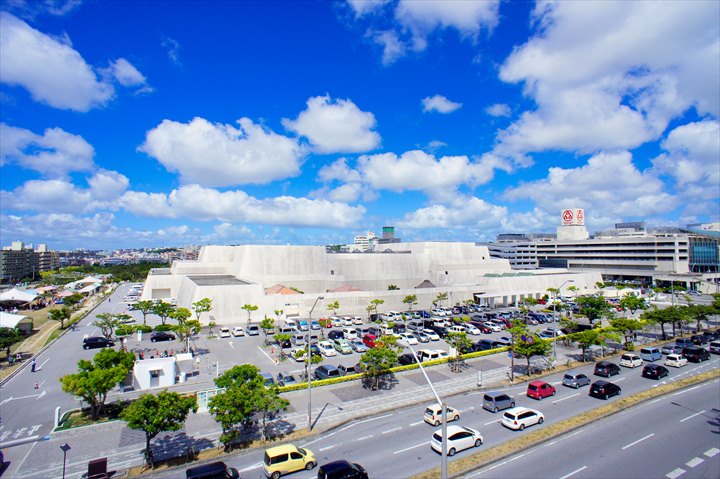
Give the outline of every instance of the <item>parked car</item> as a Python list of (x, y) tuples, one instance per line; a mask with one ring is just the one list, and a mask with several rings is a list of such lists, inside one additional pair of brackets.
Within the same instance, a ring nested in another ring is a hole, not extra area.
[(400, 333), (399, 338), (397, 342), (400, 345), (404, 345), (409, 346), (416, 345), (418, 344), (418, 340), (410, 333)]
[(318, 343), (318, 347), (322, 355), (327, 356), (325, 357), (335, 356), (338, 354), (337, 353), (333, 345), (333, 344), (328, 341), (321, 341)]
[(483, 397), (482, 407), (487, 410), (496, 413), (501, 410), (515, 407), (515, 400), (510, 396), (505, 393), (497, 392), (488, 392)]
[(344, 365), (342, 364), (337, 366), (338, 369), (342, 375), (355, 374), (359, 374), (363, 372), (362, 368), (361, 368), (359, 363), (356, 363), (358, 364), (347, 366), (349, 365)]
[(566, 373), (563, 378), (563, 385), (577, 389), (582, 386), (589, 385), (591, 382), (590, 378), (584, 374), (576, 373)]
[(507, 411), (503, 414), (501, 422), (504, 426), (514, 430), (523, 430), (527, 427), (537, 424), (542, 424), (544, 421), (544, 415), (540, 412), (536, 410), (523, 407), (516, 407)]
[(327, 335), (328, 340), (340, 339), (344, 339), (344, 334), (342, 330), (338, 330), (334, 329), (330, 331), (329, 331)]
[(594, 373), (595, 375), (602, 376), (608, 378), (614, 375), (620, 374), (620, 368), (618, 365), (608, 361), (601, 361), (596, 363)]
[(258, 325), (250, 325), (248, 326), (247, 326), (245, 331), (247, 335), (251, 336), (255, 336), (260, 334), (260, 329)]
[(693, 346), (692, 340), (689, 338), (676, 338), (675, 344), (684, 348), (685, 347)]
[(422, 332), (426, 334), (431, 341), (439, 341), (440, 337), (434, 330), (430, 329), (424, 329)]
[(640, 366), (642, 366), (643, 362), (641, 358), (635, 354), (631, 353), (621, 354), (620, 365), (624, 367), (634, 368)]
[(375, 342), (377, 338), (377, 336), (373, 334), (367, 334), (363, 336), (362, 341), (368, 348), (374, 348), (375, 346)]
[(464, 325), (463, 326), (466, 333), (466, 334), (473, 335), (478, 335), (482, 334), (482, 331), (478, 328), (472, 324), (468, 323)]
[(621, 388), (617, 385), (613, 383), (606, 381), (600, 380), (593, 383), (590, 388), (589, 396), (603, 399), (607, 400), (609, 397), (621, 394)]
[(319, 322), (317, 321), (312, 321), (310, 324), (310, 329), (315, 330), (321, 330), (322, 328)]
[(555, 387), (550, 384), (540, 380), (536, 380), (529, 383), (527, 389), (527, 396), (541, 401), (544, 397), (554, 396), (556, 393)]
[(160, 332), (155, 332), (151, 334), (150, 338), (151, 342), (157, 342), (175, 340), (176, 338), (174, 334), (167, 332), (162, 331)]
[(701, 334), (695, 334), (697, 335), (692, 335), (690, 339), (694, 345), (702, 346), (701, 345), (707, 344), (708, 340), (708, 339), (705, 335)]
[(233, 328), (232, 331), (233, 336), (238, 337), (245, 336), (245, 332), (244, 332), (243, 328), (238, 326)]
[(314, 468), (316, 464), (316, 460), (314, 455), (310, 450), (297, 447), (293, 445), (283, 445), (266, 449), (264, 456), (263, 469), (265, 476), (272, 479), (278, 479), (282, 475), (305, 469), (310, 470)]
[(332, 378), (339, 377), (342, 375), (340, 371), (337, 367), (330, 365), (326, 365), (324, 364), (317, 367), (314, 372), (315, 377), (319, 380)]
[(701, 347), (696, 346), (692, 346), (683, 348), (682, 355), (690, 362), (695, 362), (699, 363), (706, 360), (709, 360), (710, 358), (709, 352), (705, 349)]
[(269, 388), (276, 385), (274, 384), (276, 384), (272, 374), (265, 372), (260, 372), (259, 375), (263, 378), (264, 382), (264, 387)]
[(278, 373), (277, 382), (279, 386), (285, 386), (289, 385), (298, 384), (296, 377), (291, 373), (286, 372)]
[(342, 331), (344, 339), (349, 340), (358, 339), (359, 337), (357, 332), (355, 328), (351, 327), (344, 327)]
[(342, 354), (351, 354), (353, 351), (350, 345), (347, 340), (341, 339), (336, 339), (334, 340), (333, 341), (333, 346), (336, 351), (341, 353)]
[(367, 471), (359, 464), (355, 463), (351, 463), (345, 460), (340, 460), (321, 465), (317, 472), (317, 479), (368, 479)]
[(688, 361), (682, 354), (669, 354), (666, 358), (665, 365), (674, 367), (679, 368), (687, 365)]
[[(458, 452), (473, 447), (479, 447), (483, 442), (483, 436), (475, 429), (467, 427), (453, 425), (447, 427), (447, 456), (453, 456)], [(442, 431), (437, 431), (432, 435), (431, 444), (431, 448), (438, 453), (442, 453), (442, 444), (443, 438)]]
[(652, 363), (644, 365), (641, 375), (643, 377), (651, 379), (656, 379), (658, 380), (669, 375), (669, 371), (666, 367)]
[(405, 353), (398, 356), (398, 360), (400, 365), (408, 365), (413, 364), (416, 362), (414, 357), (412, 353)]
[(415, 330), (412, 334), (418, 342), (419, 343), (426, 343), (430, 342), (430, 338), (427, 334), (420, 330)]
[(349, 342), (350, 346), (352, 350), (358, 353), (363, 353), (367, 351), (368, 347), (366, 346), (362, 340), (356, 339)]
[(114, 346), (114, 341), (107, 339), (104, 337), (89, 337), (83, 339), (83, 349), (90, 349), (99, 348), (110, 347)]
[[(425, 422), (434, 426), (438, 426), (441, 424), (442, 414), (441, 405), (436, 403), (427, 406), (424, 412), (423, 418)], [(460, 412), (450, 406), (446, 406), (446, 413), (448, 422), (453, 421), (457, 421), (460, 417)]]

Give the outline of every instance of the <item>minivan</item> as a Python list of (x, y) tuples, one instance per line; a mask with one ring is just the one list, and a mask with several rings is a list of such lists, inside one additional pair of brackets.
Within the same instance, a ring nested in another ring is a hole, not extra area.
[(265, 474), (268, 478), (277, 479), (283, 474), (290, 473), (304, 469), (309, 470), (313, 469), (316, 464), (314, 454), (309, 450), (291, 445), (283, 445), (270, 448), (265, 451), (263, 469)]
[(703, 348), (695, 346), (690, 347), (685, 347), (682, 352), (682, 355), (690, 362), (696, 362), (698, 363), (710, 359), (710, 356), (707, 350)]
[(340, 370), (336, 367), (331, 365), (320, 365), (314, 372), (316, 379), (320, 380), (325, 379), (336, 378), (341, 376)]
[(720, 354), (720, 342), (714, 341), (709, 344), (709, 352), (715, 354)]
[(224, 462), (220, 461), (189, 468), (186, 471), (186, 479), (229, 479), (236, 478), (239, 476), (234, 469), (229, 467)]
[(513, 398), (508, 395), (504, 393), (498, 392), (490, 392), (484, 395), (482, 407), (487, 410), (495, 413), (501, 410), (515, 407), (515, 402)]
[(662, 354), (659, 348), (655, 347), (640, 348), (640, 357), (645, 361), (653, 362), (662, 358)]
[[(425, 410), (423, 418), (425, 422), (434, 426), (437, 426), (441, 424), (442, 414), (442, 409), (440, 404), (435, 404), (428, 406)], [(446, 410), (447, 418), (448, 422), (453, 421), (459, 420), (460, 416), (458, 411), (452, 407), (446, 406)]]

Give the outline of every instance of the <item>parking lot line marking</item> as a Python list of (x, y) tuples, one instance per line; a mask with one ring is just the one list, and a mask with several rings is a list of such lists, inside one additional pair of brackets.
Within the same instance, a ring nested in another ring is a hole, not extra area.
[(703, 454), (708, 457), (713, 457), (719, 453), (720, 453), (720, 449), (716, 448), (712, 448), (710, 449)]
[(582, 471), (585, 470), (588, 466), (586, 465), (566, 475), (561, 477), (560, 479), (566, 479), (577, 473)]
[(402, 429), (402, 427), (397, 427), (392, 429), (386, 430), (381, 432), (381, 434), (386, 434), (397, 431)]
[(707, 411), (703, 410), (699, 412), (698, 412), (678, 421), (681, 423), (693, 418), (706, 412)]
[(275, 360), (270, 356), (259, 346), (256, 347), (272, 362), (275, 363)]
[(414, 449), (418, 447), (424, 446), (430, 443), (430, 441), (426, 441), (426, 442), (400, 450), (393, 452), (393, 454), (398, 454)]
[(317, 449), (320, 451), (325, 451), (333, 448), (337, 446), (337, 444), (333, 444), (335, 445), (332, 445), (324, 447)]
[(686, 463), (687, 466), (693, 468), (704, 462), (704, 459), (697, 457), (695, 457)]
[(675, 479), (680, 476), (686, 472), (683, 468), (677, 468), (667, 474), (666, 475), (667, 478), (671, 479)]
[(424, 423), (426, 421), (419, 421), (409, 424), (410, 428), (411, 427)]
[(486, 426), (500, 421), (500, 419), (496, 419), (496, 420), (483, 424), (486, 425)]
[(562, 398), (552, 402), (552, 404), (555, 404), (570, 398), (575, 397), (580, 395), (579, 391), (578, 393)]
[(626, 379), (626, 377), (621, 377), (623, 378), (620, 378), (614, 381), (614, 382), (618, 382), (622, 381)]
[(356, 439), (356, 441), (360, 441), (368, 439), (374, 437), (373, 435), (367, 435), (369, 436), (364, 436)]
[(232, 342), (230, 342), (232, 341), (228, 342), (228, 344), (233, 350), (234, 348), (234, 346)]
[(649, 438), (655, 435), (652, 433), (650, 434), (649, 434), (621, 448), (623, 450), (625, 450)]

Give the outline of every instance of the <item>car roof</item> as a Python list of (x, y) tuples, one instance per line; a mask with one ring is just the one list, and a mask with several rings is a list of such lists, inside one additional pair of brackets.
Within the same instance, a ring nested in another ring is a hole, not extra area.
[(547, 384), (549, 384), (544, 381), (540, 380), (537, 380), (530, 382), (529, 385), (541, 386)]
[(524, 407), (519, 406), (506, 410), (506, 413), (511, 413), (509, 414), (515, 415), (529, 411), (536, 413), (539, 413), (539, 411), (532, 409)]
[(288, 444), (279, 446), (269, 448), (265, 450), (266, 454), (273, 456), (286, 453), (296, 452), (298, 448), (295, 445)]
[(352, 466), (347, 460), (343, 460), (336, 461), (324, 464), (319, 468), (327, 474), (334, 472), (337, 470), (347, 469), (348, 468), (352, 468)]

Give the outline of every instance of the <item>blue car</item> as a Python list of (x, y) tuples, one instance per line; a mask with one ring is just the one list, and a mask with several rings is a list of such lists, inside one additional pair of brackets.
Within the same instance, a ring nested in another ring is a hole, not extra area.
[(321, 325), (316, 321), (312, 321), (310, 327), (313, 330), (321, 330)]
[(422, 310), (417, 312), (419, 314), (421, 318), (430, 318), (431, 316), (431, 315), (428, 311)]
[(302, 321), (299, 321), (298, 326), (300, 331), (308, 331), (308, 322), (304, 320), (300, 320)]

